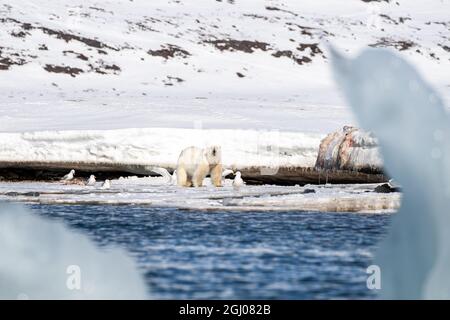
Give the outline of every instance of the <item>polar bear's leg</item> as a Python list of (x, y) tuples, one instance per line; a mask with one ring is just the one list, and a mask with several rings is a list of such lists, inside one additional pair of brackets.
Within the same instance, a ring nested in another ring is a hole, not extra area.
[(177, 169), (177, 185), (180, 186), (188, 186), (187, 184), (188, 180), (187, 173), (185, 169), (183, 167), (179, 166)]
[(194, 173), (192, 180), (193, 186), (196, 187), (200, 187), (203, 185), (203, 181), (206, 176), (208, 173), (209, 169), (207, 165), (201, 165), (199, 166), (198, 166)]
[(216, 164), (211, 170), (211, 171), (210, 175), (212, 184), (217, 187), (221, 187), (222, 185), (222, 165), (220, 164)]

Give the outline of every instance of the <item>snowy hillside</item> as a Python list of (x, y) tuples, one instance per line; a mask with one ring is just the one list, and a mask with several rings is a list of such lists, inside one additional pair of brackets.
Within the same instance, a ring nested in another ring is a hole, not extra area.
[(127, 1), (0, 1), (0, 91), (3, 98), (0, 107), (0, 123), (2, 131), (15, 131), (49, 129), (78, 129), (145, 127), (178, 127), (193, 128), (196, 120), (210, 128), (248, 128), (329, 132), (353, 121), (331, 79), (326, 44), (330, 42), (346, 51), (355, 52), (365, 46), (391, 47), (415, 63), (432, 83), (449, 99), (450, 37), (450, 0), (421, 1), (417, 0), (381, 1), (348, 0), (296, 1), (281, 0), (263, 1), (226, 1), (206, 0), (184, 1), (141, 0)]
[[(187, 144), (203, 143), (189, 140), (196, 135), (221, 138), (207, 142), (225, 144), (225, 149), (247, 150), (249, 143), (259, 148), (260, 132), (267, 130), (285, 131), (293, 140), (279, 144), (283, 161), (298, 166), (314, 164), (320, 141), (324, 134), (339, 130), (345, 125), (357, 125), (332, 80), (327, 47), (330, 42), (351, 55), (366, 46), (391, 48), (412, 62), (443, 95), (446, 102), (450, 101), (450, 16), (450, 0), (421, 1), (417, 0), (377, 1), (348, 0), (296, 1), (280, 0), (252, 1), (228, 0), (164, 1), (160, 0), (106, 1), (45, 1), (0, 1), (0, 132), (13, 132), (68, 130), (101, 130), (142, 128), (212, 129), (187, 136), (183, 132), (173, 130), (173, 135), (187, 139)], [(51, 138), (30, 144), (26, 136), (14, 136), (18, 144), (11, 153), (9, 145), (4, 148), (1, 161), (9, 161), (13, 152), (16, 161), (42, 161), (41, 146), (56, 147), (64, 133), (48, 132), (44, 136)], [(151, 155), (162, 160), (151, 164), (161, 164), (171, 155), (169, 162), (173, 164), (180, 148), (179, 144), (162, 146)], [(168, 141), (173, 138), (154, 136), (148, 141), (142, 136), (135, 140), (133, 130), (132, 135), (123, 137), (125, 141), (134, 140), (137, 149), (147, 148), (151, 141)], [(104, 150), (118, 141), (114, 139), (94, 148)], [(149, 161), (149, 156), (137, 159), (120, 159), (129, 163)], [(92, 150), (93, 146), (81, 143), (81, 150)], [(65, 154), (66, 159), (77, 159), (80, 155)], [(80, 147), (78, 139), (76, 144), (61, 150)], [(220, 129), (233, 129), (224, 136)], [(236, 135), (247, 136), (244, 140), (234, 139)], [(101, 137), (115, 137), (106, 131)], [(241, 134), (234, 129), (250, 130)], [(114, 158), (117, 154), (107, 154), (107, 158)], [(247, 160), (246, 165), (256, 165)], [(224, 156), (232, 159), (232, 153)]]

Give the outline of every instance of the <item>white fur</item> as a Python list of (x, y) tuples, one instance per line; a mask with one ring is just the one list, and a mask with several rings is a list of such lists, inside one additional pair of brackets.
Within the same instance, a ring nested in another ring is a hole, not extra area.
[(212, 146), (207, 148), (189, 147), (182, 151), (179, 157), (177, 165), (177, 184), (180, 186), (191, 187), (189, 186), (201, 187), (204, 179), (210, 173), (212, 183), (216, 186), (221, 186), (221, 175), (222, 171), (221, 162), (221, 150), (220, 146)]

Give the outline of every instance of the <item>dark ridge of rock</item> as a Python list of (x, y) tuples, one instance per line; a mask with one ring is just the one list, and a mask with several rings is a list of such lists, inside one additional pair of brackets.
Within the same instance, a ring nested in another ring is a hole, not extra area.
[(65, 66), (61, 66), (46, 64), (44, 68), (47, 71), (53, 73), (61, 73), (68, 74), (73, 77), (77, 77), (75, 76), (77, 75), (84, 72), (82, 69), (73, 67)]
[(104, 69), (109, 70), (117, 71), (121, 71), (121, 68), (114, 64), (110, 65), (104, 65)]
[(3, 51), (4, 48), (0, 47), (0, 70), (9, 70), (11, 66), (16, 65), (20, 66), (26, 64), (27, 62), (26, 60), (17, 53), (8, 53)]
[(288, 10), (287, 10), (276, 7), (270, 6), (266, 6), (265, 9), (271, 11), (278, 11), (290, 14), (296, 16), (297, 16), (299, 15), (293, 12)]
[(61, 39), (67, 42), (72, 41), (76, 41), (81, 42), (91, 47), (99, 49), (103, 48), (107, 48), (115, 51), (119, 51), (119, 49), (115, 48), (104, 43), (98, 40), (85, 37), (58, 30), (54, 30), (47, 27), (33, 25), (30, 23), (24, 23), (15, 19), (11, 18), (0, 18), (0, 23), (11, 22), (19, 25), (22, 29), (27, 31), (36, 29), (40, 30), (44, 33), (52, 36), (56, 36), (56, 38)]
[(48, 49), (48, 48), (45, 44), (41, 44), (40, 46), (39, 44), (38, 50), (40, 50), (47, 51)]
[(168, 44), (161, 46), (161, 49), (154, 50), (150, 50), (147, 52), (149, 55), (162, 57), (167, 60), (167, 59), (177, 57), (186, 58), (191, 55), (189, 52), (177, 46), (169, 44)]
[(32, 24), (28, 23), (22, 23), (21, 25), (22, 29), (27, 31), (32, 30), (33, 30), (33, 28)]
[(256, 19), (268, 20), (269, 18), (265, 16), (254, 14), (243, 14), (244, 17), (248, 17)]
[(7, 192), (3, 194), (6, 196), (15, 197), (20, 196), (35, 197), (39, 197), (40, 195), (40, 193), (38, 192)]
[(97, 65), (89, 64), (90, 70), (95, 72), (96, 73), (105, 75), (106, 74), (114, 74), (116, 75), (120, 73), (121, 72), (121, 68), (118, 66), (114, 64), (110, 65), (106, 64), (102, 61), (99, 61), (101, 62)]
[(131, 32), (136, 32), (137, 30), (144, 31), (159, 32), (159, 31), (148, 25), (147, 24), (147, 23), (151, 23), (160, 22), (160, 20), (158, 19), (151, 18), (147, 18), (143, 21), (138, 21), (136, 22), (128, 20), (125, 20), (128, 25), (128, 30), (133, 31)]
[(239, 169), (244, 180), (249, 185), (260, 185), (264, 184), (287, 185), (291, 186), (298, 185), (302, 186), (308, 184), (319, 184), (317, 185), (328, 183), (338, 184), (363, 183), (380, 183), (388, 181), (388, 178), (381, 172), (377, 171), (373, 171), (365, 173), (356, 171), (344, 170), (330, 170), (326, 172), (314, 168), (292, 167), (281, 167), (274, 175), (263, 175), (260, 168), (247, 168)]
[(1, 57), (0, 55), (0, 70), (9, 70), (9, 68), (13, 65), (21, 65), (25, 64), (25, 61), (23, 59), (15, 60), (12, 59), (8, 57)]
[(45, 33), (49, 35), (56, 36), (56, 38), (61, 39), (67, 42), (74, 41), (82, 42), (88, 46), (99, 49), (106, 48), (116, 51), (119, 51), (119, 49), (113, 47), (105, 44), (99, 40), (93, 39), (88, 38), (76, 35), (61, 31), (55, 30), (45, 27), (38, 27), (36, 28), (41, 30)]
[[(53, 168), (34, 168), (24, 167), (0, 168), (0, 181), (12, 181), (16, 182), (21, 181), (60, 181), (63, 176), (68, 173), (69, 169), (55, 167)], [(76, 169), (76, 177), (87, 180), (91, 174), (94, 174), (98, 180), (113, 179), (117, 179), (122, 176), (124, 177), (132, 175), (143, 177), (150, 175), (154, 175), (156, 174), (151, 172), (144, 174), (120, 170), (120, 168), (116, 171), (108, 171), (96, 170), (93, 167), (92, 170), (86, 170)]]
[(386, 14), (379, 14), (379, 16), (396, 25), (397, 25), (400, 23), (398, 22), (397, 21)]
[(94, 11), (97, 11), (110, 14), (112, 15), (115, 13), (112, 11), (108, 11), (103, 8), (91, 6), (88, 8)]
[(284, 50), (280, 51), (277, 51), (272, 54), (272, 56), (279, 58), (282, 57), (292, 58), (293, 56), (293, 52), (290, 50)]
[(398, 50), (401, 51), (407, 50), (417, 45), (417, 44), (409, 40), (395, 40), (387, 38), (381, 38), (378, 42), (374, 44), (370, 44), (369, 46), (374, 47), (393, 47)]
[(205, 41), (205, 43), (211, 44), (221, 51), (240, 51), (248, 53), (253, 53), (257, 49), (264, 51), (268, 50), (270, 45), (268, 43), (257, 41), (242, 40), (226, 39), (221, 40), (215, 40)]
[(88, 61), (89, 59), (88, 57), (81, 53), (76, 52), (71, 50), (64, 50), (63, 53), (64, 55), (71, 54), (75, 55), (78, 59), (85, 61)]
[(430, 25), (433, 24), (445, 26), (446, 28), (447, 24), (448, 23), (441, 21), (430, 21), (425, 23), (426, 25)]
[(272, 56), (279, 58), (282, 57), (286, 57), (291, 59), (298, 64), (301, 65), (312, 62), (312, 59), (306, 56), (299, 57), (295, 56), (293, 52), (290, 50), (285, 50), (283, 51), (277, 51), (272, 54)]
[(399, 16), (398, 21), (391, 17), (386, 14), (380, 14), (379, 16), (396, 25), (403, 23), (408, 20), (411, 20), (411, 18), (407, 17), (400, 17)]
[(374, 192), (379, 193), (386, 193), (401, 192), (401, 189), (397, 187), (393, 187), (388, 184), (389, 183), (383, 183), (385, 184), (378, 185), (374, 190)]
[(450, 47), (445, 45), (439, 44), (440, 47), (446, 51), (450, 53)]
[(399, 23), (403, 23), (408, 20), (413, 20), (411, 18), (407, 17), (399, 17)]
[(322, 55), (324, 58), (323, 51), (319, 48), (319, 44), (317, 43), (313, 43), (309, 44), (305, 43), (300, 43), (298, 48), (296, 49), (302, 52), (306, 50), (306, 49), (310, 49), (312, 57), (318, 54)]
[(167, 80), (163, 80), (163, 83), (167, 86), (173, 86), (175, 82), (176, 83), (181, 83), (185, 81), (184, 79), (177, 77), (171, 76), (167, 76)]
[(313, 60), (308, 57), (304, 56), (300, 58), (296, 58), (295, 61), (298, 63), (296, 64), (303, 65), (304, 63), (308, 63), (313, 62), (311, 61)]
[(295, 23), (291, 22), (287, 22), (286, 24), (292, 32), (293, 31), (296, 30), (291, 27), (296, 27), (300, 29), (301, 34), (304, 35), (308, 36), (312, 38), (314, 35), (314, 33), (318, 35), (319, 38), (322, 38), (324, 36), (334, 36), (334, 34), (323, 29), (313, 27), (305, 26)]
[(236, 72), (236, 75), (240, 78), (244, 78), (245, 76), (245, 75), (239, 72)]
[(24, 38), (29, 34), (23, 31), (20, 31), (16, 32), (14, 31), (10, 33), (11, 35), (11, 36), (19, 38)]
[[(7, 181), (22, 181), (26, 180), (35, 181), (59, 181), (70, 169), (76, 169), (76, 177), (87, 179), (90, 174), (94, 174), (99, 180), (110, 179), (117, 179), (121, 176), (128, 176), (132, 175), (143, 176), (154, 175), (156, 174), (148, 170), (148, 166), (144, 165), (129, 165), (102, 163), (67, 163), (15, 162), (0, 162), (0, 177)], [(239, 168), (243, 179), (250, 185), (272, 184), (279, 185), (288, 185), (292, 186), (297, 185), (335, 183), (345, 184), (350, 183), (381, 183), (389, 180), (383, 173), (376, 172), (364, 173), (355, 171), (341, 170), (330, 170), (326, 172), (314, 168), (294, 167), (282, 167), (272, 174), (266, 174), (262, 173), (261, 168), (255, 167)], [(172, 174), (174, 168), (165, 168)]]

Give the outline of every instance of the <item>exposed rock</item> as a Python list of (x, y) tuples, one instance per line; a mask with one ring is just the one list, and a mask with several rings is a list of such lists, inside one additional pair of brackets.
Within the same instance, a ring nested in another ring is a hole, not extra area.
[(3, 51), (2, 49), (5, 49), (0, 47), (0, 70), (9, 70), (10, 67), (14, 65), (24, 65), (27, 61), (17, 53), (8, 53)]
[(84, 72), (82, 69), (73, 67), (65, 66), (60, 66), (47, 64), (44, 68), (47, 71), (53, 73), (61, 73), (68, 74), (73, 77), (74, 77), (79, 74)]
[(223, 40), (218, 40), (206, 41), (206, 43), (212, 44), (218, 49), (222, 51), (240, 51), (248, 53), (253, 53), (256, 48), (263, 51), (267, 51), (269, 47), (268, 43), (256, 41), (242, 40), (225, 39)]
[(368, 46), (375, 47), (393, 47), (398, 50), (401, 51), (407, 50), (413, 47), (417, 44), (409, 40), (395, 40), (388, 38), (382, 38), (377, 42)]
[(166, 59), (177, 57), (186, 58), (191, 55), (190, 54), (189, 52), (177, 46), (169, 44), (168, 44), (161, 46), (161, 49), (153, 50), (149, 50), (148, 53), (149, 55), (162, 57)]
[(84, 61), (88, 61), (89, 60), (88, 57), (81, 53), (75, 52), (71, 50), (64, 50), (63, 53), (64, 55), (71, 54), (75, 55), (77, 58)]
[(397, 192), (401, 192), (401, 190), (399, 187), (395, 187), (388, 184), (389, 183), (383, 183), (385, 184), (378, 185), (374, 190), (374, 192), (379, 193), (388, 193)]

